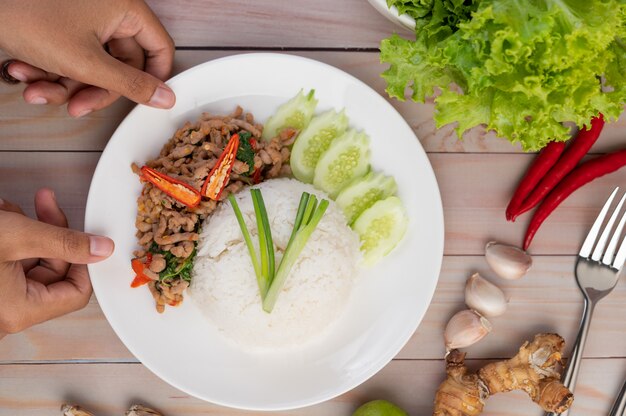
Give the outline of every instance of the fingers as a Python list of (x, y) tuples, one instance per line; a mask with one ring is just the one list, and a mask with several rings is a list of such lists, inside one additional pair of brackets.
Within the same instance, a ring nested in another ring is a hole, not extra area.
[(78, 92), (69, 100), (67, 110), (72, 117), (82, 117), (90, 113), (107, 107), (117, 100), (120, 96), (120, 94), (103, 89), (99, 87), (88, 87)]
[(157, 17), (148, 6), (143, 2), (136, 2), (138, 7), (136, 25), (137, 32), (133, 34), (138, 43), (146, 52), (147, 59), (146, 60), (145, 71), (162, 80), (167, 79), (171, 73), (175, 49), (173, 41)]
[[(53, 191), (46, 188), (39, 189), (35, 196), (35, 208), (37, 219), (42, 222), (55, 226), (64, 228), (68, 228), (68, 222), (65, 215), (58, 205)], [(50, 283), (54, 275), (58, 279), (64, 277), (69, 268), (69, 263), (60, 259), (53, 258), (47, 259), (42, 257), (39, 268), (48, 269), (51, 273), (44, 271), (37, 271), (33, 270), (33, 278), (40, 281), (45, 284)], [(37, 279), (37, 276), (44, 276), (43, 280)]]
[(107, 237), (95, 236), (33, 220), (15, 213), (0, 211), (0, 227), (3, 231), (0, 241), (0, 260), (12, 261), (30, 258), (50, 258), (63, 260), (70, 263), (84, 264), (96, 262), (103, 260), (112, 254), (114, 247), (113, 241)]
[[(175, 96), (172, 90), (160, 80), (152, 75), (119, 61), (105, 52), (101, 51), (89, 71), (92, 75), (92, 81), (97, 80), (96, 85), (107, 90), (116, 92), (138, 103), (147, 105), (158, 108), (171, 108), (175, 103)], [(78, 73), (78, 77), (83, 76)], [(89, 82), (83, 79), (82, 81)]]
[(64, 86), (57, 82), (41, 81), (36, 81), (25, 88), (23, 92), (23, 98), (27, 103), (41, 105), (45, 104), (58, 105), (64, 104), (70, 96), (68, 90)]
[(42, 81), (37, 81), (32, 83), (26, 87), (23, 93), (24, 100), (28, 103), (33, 104), (42, 104), (61, 105), (67, 102), (76, 93), (87, 87), (86, 85), (66, 78), (60, 78), (57, 82)]
[[(21, 215), (25, 215), (22, 209), (17, 205), (5, 200), (0, 199), (0, 210), (16, 213)], [(28, 271), (35, 267), (39, 263), (39, 259), (35, 258), (22, 259), (21, 261), (24, 271)]]
[(23, 215), (25, 215), (22, 209), (17, 205), (12, 203), (12, 202), (2, 199), (0, 199), (0, 210), (17, 213)]
[[(3, 287), (3, 297), (7, 297), (9, 301), (0, 305), (0, 332), (16, 333), (31, 326), (83, 308), (89, 301), (92, 291), (86, 265), (72, 265), (64, 279), (47, 285), (40, 282), (15, 276), (14, 283), (11, 287)], [(0, 265), (0, 270), (6, 273), (6, 265), (16, 263), (4, 263)]]
[(46, 286), (40, 284), (36, 282), (28, 281), (27, 303), (29, 311), (27, 317), (28, 324), (31, 325), (49, 320), (83, 308), (88, 304), (92, 291), (87, 269), (86, 265), (72, 265), (69, 270), (65, 279)]
[(140, 46), (134, 38), (130, 37), (128, 38), (123, 38), (113, 39), (107, 43), (109, 54), (120, 61), (139, 69), (143, 70), (145, 65), (146, 58), (144, 49)]
[[(25, 273), (26, 277), (31, 280), (38, 282), (44, 285), (48, 285), (65, 279), (65, 274), (60, 274), (50, 268), (39, 265), (37, 265)], [(69, 271), (69, 263), (67, 268)]]
[[(114, 92), (97, 87), (88, 87), (75, 94), (68, 102), (68, 113), (75, 117), (81, 117), (91, 112), (102, 109), (110, 105), (120, 97), (119, 93)], [(128, 38), (112, 39), (107, 45), (111, 56), (124, 63), (138, 69), (143, 70), (145, 62), (145, 52), (133, 37)]]
[(7, 72), (14, 78), (25, 83), (30, 83), (38, 81), (45, 81), (54, 82), (61, 78), (56, 74), (48, 72), (21, 61), (14, 60), (8, 65)]

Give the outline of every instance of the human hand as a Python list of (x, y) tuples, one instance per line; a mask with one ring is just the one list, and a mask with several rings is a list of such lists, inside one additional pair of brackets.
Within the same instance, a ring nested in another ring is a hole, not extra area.
[(88, 303), (92, 292), (86, 264), (100, 261), (110, 256), (114, 248), (114, 242), (107, 237), (94, 236), (68, 229), (67, 219), (57, 204), (53, 191), (46, 189), (40, 189), (35, 196), (35, 207), (38, 221), (26, 217), (19, 207), (7, 201), (0, 200), (0, 293), (0, 339), (7, 333), (16, 333), (36, 324), (82, 308)]
[(46, 104), (61, 105), (67, 103), (67, 110), (71, 116), (80, 117), (110, 105), (122, 95), (136, 102), (159, 108), (171, 108), (175, 102), (175, 96), (171, 89), (161, 81), (168, 78), (172, 68), (174, 51), (174, 43), (158, 19), (143, 0), (4, 0), (0, 9), (0, 47), (16, 60), (6, 65), (5, 70), (11, 77), (28, 84), (23, 93), (25, 101), (32, 104)]

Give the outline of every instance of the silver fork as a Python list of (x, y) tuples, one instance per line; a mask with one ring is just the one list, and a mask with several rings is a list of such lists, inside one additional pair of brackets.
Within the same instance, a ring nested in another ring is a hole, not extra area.
[(626, 380), (625, 380), (612, 408), (608, 416), (622, 416), (626, 415)]
[[(619, 188), (615, 188), (603, 207), (591, 228), (585, 240), (579, 253), (575, 269), (576, 281), (584, 297), (583, 313), (578, 334), (574, 345), (562, 381), (573, 393), (578, 375), (584, 347), (587, 337), (593, 312), (597, 302), (610, 293), (617, 284), (621, 269), (626, 259), (626, 237), (622, 242), (616, 255), (615, 253), (626, 221), (626, 212), (621, 218), (614, 232), (613, 227), (616, 220), (626, 199), (626, 193), (620, 200), (601, 233), (600, 232), (606, 216)], [(555, 416), (555, 413), (550, 412), (545, 415)], [(560, 415), (568, 415), (567, 411)], [(610, 236), (610, 241), (607, 245)]]

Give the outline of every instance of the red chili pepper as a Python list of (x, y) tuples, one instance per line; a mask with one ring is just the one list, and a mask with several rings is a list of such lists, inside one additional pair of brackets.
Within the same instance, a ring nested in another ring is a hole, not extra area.
[(227, 185), (230, 179), (230, 175), (236, 156), (239, 145), (239, 134), (234, 134), (230, 139), (224, 150), (220, 156), (216, 164), (207, 177), (201, 189), (201, 195), (214, 200), (218, 200), (222, 192)]
[(190, 208), (197, 206), (200, 203), (201, 197), (200, 193), (190, 185), (186, 183), (168, 176), (164, 174), (146, 166), (141, 167), (142, 178), (146, 180), (171, 197)]
[(257, 146), (257, 140), (253, 137), (252, 136), (249, 140), (249, 142), (253, 150), (256, 150)]
[(134, 288), (138, 287), (150, 282), (152, 279), (145, 275), (144, 271), (147, 266), (146, 264), (142, 263), (140, 259), (136, 258), (131, 261), (131, 265), (133, 270), (136, 274), (136, 276), (132, 282), (130, 287)]
[(543, 178), (522, 204), (517, 212), (512, 212), (511, 220), (514, 221), (516, 217), (536, 206), (565, 176), (575, 168), (578, 163), (587, 153), (592, 146), (597, 140), (605, 124), (603, 115), (599, 113), (598, 117), (591, 118), (591, 129), (583, 128), (576, 137), (558, 161)]
[(254, 184), (259, 184), (261, 181), (261, 168), (257, 168), (254, 172), (252, 176), (252, 177)]
[(510, 221), (514, 220), (514, 216), (517, 215), (519, 209), (525, 199), (533, 190), (539, 182), (550, 169), (557, 161), (565, 148), (565, 142), (550, 142), (539, 154), (535, 159), (520, 182), (506, 209), (506, 219)]
[(549, 193), (535, 212), (528, 226), (524, 240), (523, 248), (526, 250), (532, 242), (534, 236), (541, 225), (554, 209), (555, 209), (570, 195), (579, 188), (595, 179), (615, 171), (626, 165), (626, 149), (600, 156), (583, 163), (574, 170)]

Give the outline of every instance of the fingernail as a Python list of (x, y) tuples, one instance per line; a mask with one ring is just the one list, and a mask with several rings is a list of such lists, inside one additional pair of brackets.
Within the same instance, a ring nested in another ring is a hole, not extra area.
[(17, 69), (10, 67), (8, 67), (7, 71), (9, 75), (18, 80), (19, 81), (24, 82), (28, 81), (27, 75)]
[(174, 105), (175, 101), (175, 95), (172, 90), (168, 86), (160, 85), (155, 91), (148, 103), (148, 105), (158, 108), (170, 108)]
[(47, 99), (46, 99), (43, 97), (34, 97), (27, 101), (31, 104), (41, 105), (46, 104), (48, 103)]
[(81, 117), (85, 116), (93, 111), (92, 109), (85, 109), (81, 111), (74, 117), (78, 118), (82, 118)]
[(90, 236), (90, 255), (98, 257), (108, 257), (113, 252), (114, 246), (113, 241), (109, 238), (98, 236)]
[(4, 200), (0, 198), (0, 206), (4, 205)]

